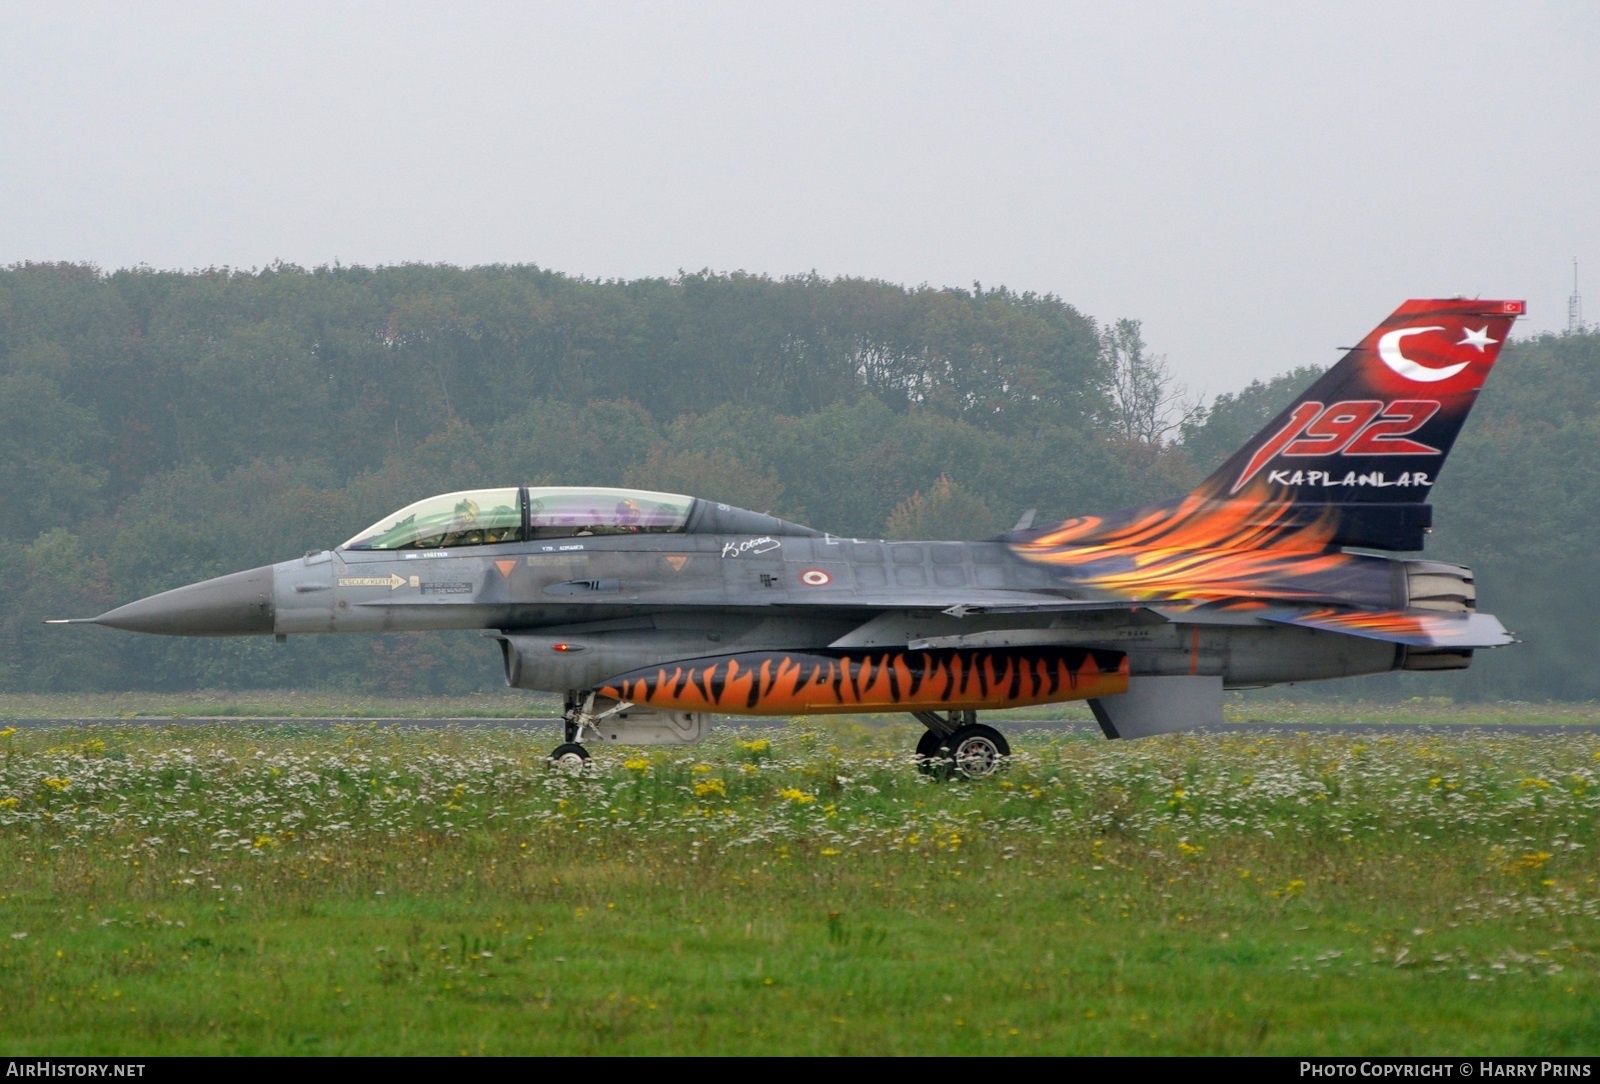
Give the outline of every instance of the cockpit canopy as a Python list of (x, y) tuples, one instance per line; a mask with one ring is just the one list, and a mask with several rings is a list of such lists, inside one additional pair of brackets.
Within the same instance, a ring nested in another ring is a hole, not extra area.
[(688, 496), (625, 489), (549, 487), (524, 487), (463, 491), (426, 498), (385, 517), (343, 544), (342, 550), (438, 549), (580, 536), (684, 532), (696, 500)]

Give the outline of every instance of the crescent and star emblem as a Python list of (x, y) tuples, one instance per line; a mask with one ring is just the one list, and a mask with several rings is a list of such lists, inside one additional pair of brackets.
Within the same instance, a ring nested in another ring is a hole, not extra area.
[[(1436, 369), (1425, 366), (1405, 356), (1401, 344), (1405, 337), (1426, 332), (1446, 330), (1441, 325), (1399, 329), (1386, 333), (1380, 339), (1377, 347), (1380, 358), (1392, 371), (1409, 380), (1428, 383), (1445, 380), (1466, 369), (1469, 363), (1465, 362)], [(1486, 326), (1477, 330), (1462, 328), (1464, 337), (1458, 345), (1471, 345), (1482, 354), (1488, 344), (1499, 342), (1488, 337)]]

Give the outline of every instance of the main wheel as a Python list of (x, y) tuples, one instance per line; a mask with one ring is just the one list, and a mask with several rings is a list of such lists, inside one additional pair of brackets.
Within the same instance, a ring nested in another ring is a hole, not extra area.
[(978, 723), (959, 728), (948, 740), (949, 754), (955, 774), (970, 779), (986, 778), (996, 773), (1010, 754), (1009, 746), (1003, 735), (993, 728)]
[(941, 747), (944, 743), (944, 739), (932, 730), (926, 730), (919, 740), (916, 749), (918, 770), (924, 774), (941, 778), (948, 773), (949, 764), (946, 753), (942, 752)]
[(565, 774), (575, 776), (581, 774), (591, 759), (589, 752), (580, 744), (569, 742), (560, 745), (554, 749), (549, 758), (552, 767)]

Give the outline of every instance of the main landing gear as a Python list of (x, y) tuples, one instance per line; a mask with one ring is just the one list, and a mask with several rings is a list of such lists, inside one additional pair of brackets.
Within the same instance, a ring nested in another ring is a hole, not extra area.
[(918, 768), (924, 773), (941, 779), (953, 776), (970, 779), (986, 778), (996, 773), (1010, 754), (1009, 745), (1003, 735), (993, 728), (977, 723), (975, 711), (967, 710), (942, 715), (932, 711), (914, 712), (914, 716), (928, 728), (917, 744)]

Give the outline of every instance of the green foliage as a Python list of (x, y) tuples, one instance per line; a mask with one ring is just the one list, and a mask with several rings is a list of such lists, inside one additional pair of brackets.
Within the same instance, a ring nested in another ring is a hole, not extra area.
[(1325, 371), (1325, 367), (1306, 365), (1264, 381), (1256, 380), (1237, 393), (1223, 393), (1216, 396), (1212, 403), (1186, 421), (1181, 430), (1182, 445), (1196, 467), (1205, 474), (1213, 471), (1248, 440), (1262, 430), (1279, 413), (1286, 408)]
[(981, 500), (942, 474), (925, 497), (920, 490), (898, 504), (886, 522), (886, 537), (891, 539), (964, 540), (985, 538), (998, 533), (993, 516)]

